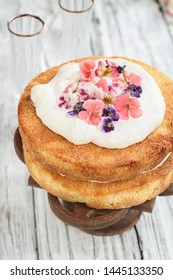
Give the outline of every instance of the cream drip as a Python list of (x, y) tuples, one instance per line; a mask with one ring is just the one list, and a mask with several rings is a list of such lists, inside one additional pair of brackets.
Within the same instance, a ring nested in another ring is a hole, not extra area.
[(161, 124), (163, 120), (165, 112), (165, 103), (161, 91), (153, 78), (141, 66), (123, 59), (108, 59), (122, 66), (126, 65), (127, 70), (138, 75), (142, 78), (142, 84), (143, 92), (140, 98), (141, 107), (143, 111), (143, 115), (135, 119), (131, 117), (127, 120), (119, 120), (115, 125), (115, 130), (108, 133), (103, 133), (97, 126), (91, 125), (76, 117), (72, 117), (68, 116), (66, 111), (57, 106), (57, 101), (66, 87), (71, 83), (78, 80), (80, 78), (79, 67), (79, 63), (69, 63), (61, 67), (53, 79), (48, 83), (34, 86), (31, 91), (31, 98), (36, 109), (36, 114), (49, 129), (62, 136), (75, 145), (79, 145), (86, 144), (91, 142), (99, 146), (107, 148), (124, 148), (144, 140), (147, 136)]

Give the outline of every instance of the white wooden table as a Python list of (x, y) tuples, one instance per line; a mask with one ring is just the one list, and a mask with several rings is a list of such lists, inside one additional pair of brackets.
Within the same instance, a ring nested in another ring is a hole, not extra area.
[[(173, 259), (173, 197), (158, 197), (152, 214), (143, 214), (137, 225), (127, 232), (113, 237), (96, 237), (85, 233), (67, 225), (56, 218), (50, 209), (45, 191), (28, 187), (27, 182), (29, 174), (25, 165), (19, 161), (14, 151), (13, 142), (13, 134), (17, 125), (17, 118), (16, 109), (11, 94), (9, 85), (11, 64), (9, 35), (6, 26), (7, 19), (16, 14), (23, 12), (31, 12), (40, 16), (45, 20), (46, 26), (43, 47), (44, 51), (42, 65), (42, 70), (57, 64), (58, 40), (58, 9), (57, 0), (34, 1), (10, 0), (0, 0), (0, 79), (1, 83), (0, 90), (0, 259)], [(92, 49), (93, 55), (121, 55), (139, 59), (157, 67), (173, 78), (173, 18), (164, 15), (158, 0), (96, 0), (94, 11), (94, 17), (92, 25)]]

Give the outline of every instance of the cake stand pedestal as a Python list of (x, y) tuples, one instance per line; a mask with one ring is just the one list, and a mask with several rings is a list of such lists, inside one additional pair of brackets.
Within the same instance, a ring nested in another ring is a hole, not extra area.
[[(52, 210), (56, 216), (64, 222), (68, 224), (93, 235), (106, 236), (114, 235), (119, 234), (129, 229), (135, 225), (141, 216), (142, 212), (147, 212), (152, 213), (156, 198), (149, 200), (142, 204), (129, 208), (114, 210), (116, 209), (96, 209), (88, 207), (85, 203), (74, 203), (65, 201), (58, 198), (48, 193), (48, 198), (49, 204)], [(14, 145), (16, 153), (21, 161), (25, 163), (23, 155), (22, 141), (20, 136), (19, 129), (17, 129), (14, 136)], [(173, 184), (171, 184), (167, 190), (160, 194), (160, 196), (166, 196), (173, 195)], [(34, 180), (30, 175), (28, 181), (28, 185), (32, 187), (41, 188)]]

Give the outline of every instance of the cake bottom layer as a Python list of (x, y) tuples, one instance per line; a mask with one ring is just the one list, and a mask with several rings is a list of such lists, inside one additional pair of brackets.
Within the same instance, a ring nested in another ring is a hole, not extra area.
[(163, 164), (157, 168), (149, 172), (137, 176), (132, 179), (120, 181), (116, 181), (109, 183), (100, 183), (74, 180), (67, 178), (69, 177), (62, 176), (38, 161), (34, 155), (26, 149), (23, 144), (24, 155), (25, 161), (29, 171), (34, 180), (44, 189), (51, 194), (67, 201), (85, 203), (90, 207), (98, 209), (118, 209), (131, 207), (143, 203), (147, 200), (151, 200), (152, 199), (167, 189), (173, 180), (173, 155), (172, 153)]

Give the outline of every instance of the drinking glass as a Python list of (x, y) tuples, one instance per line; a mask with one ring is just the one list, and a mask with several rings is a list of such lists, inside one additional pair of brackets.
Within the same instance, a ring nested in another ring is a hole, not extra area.
[(7, 23), (7, 26), (11, 36), (12, 57), (11, 61), (12, 65), (11, 66), (12, 90), (15, 96), (19, 98), (23, 91), (25, 87), (34, 76), (38, 74), (40, 65), (41, 52), (42, 42), (41, 44), (42, 37), (42, 33), (44, 25), (44, 21), (39, 17), (34, 15), (28, 14), (23, 14), (12, 17)]
[(93, 8), (94, 4), (94, 0), (58, 0), (61, 14), (62, 18), (62, 36), (60, 52), (61, 54), (61, 58), (66, 60), (93, 55), (91, 53), (90, 40), (91, 24)]

